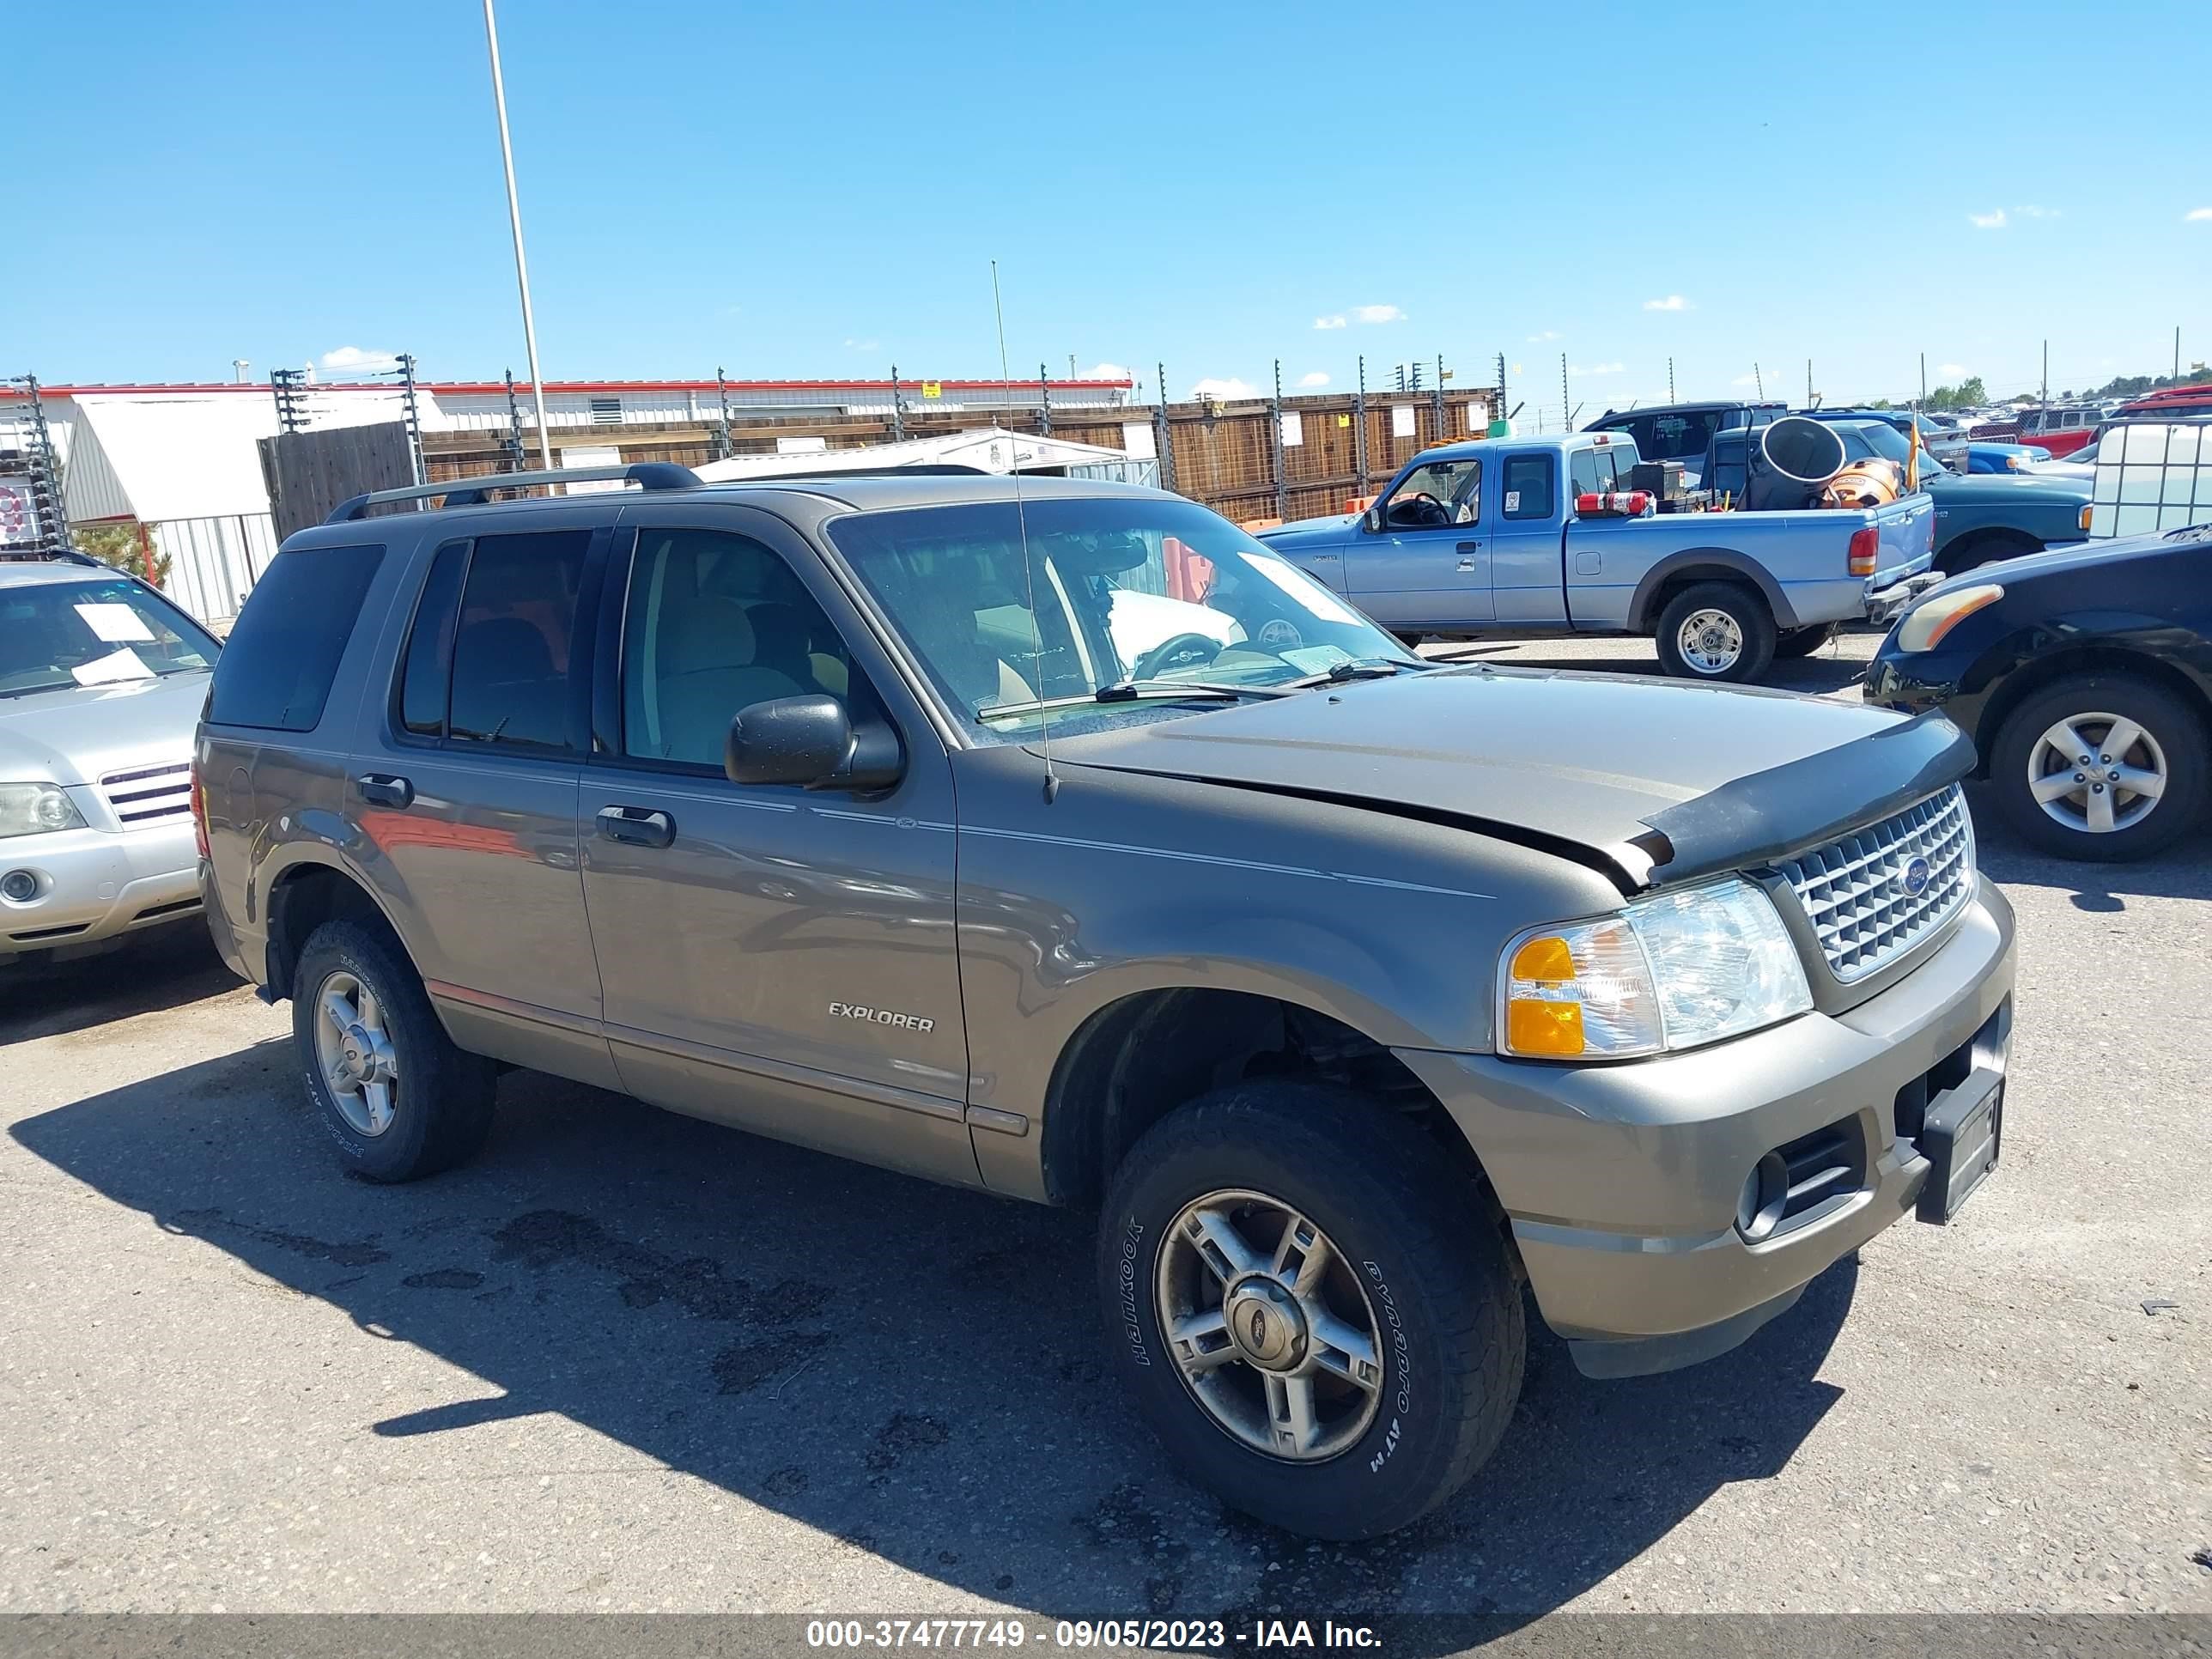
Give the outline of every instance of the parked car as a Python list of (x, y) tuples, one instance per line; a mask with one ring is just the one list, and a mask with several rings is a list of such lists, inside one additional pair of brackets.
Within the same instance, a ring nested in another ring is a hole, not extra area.
[(2019, 441), (2033, 443), (2047, 449), (2053, 459), (2063, 459), (2087, 442), (2109, 413), (2106, 406), (2094, 403), (2070, 403), (2032, 407), (2021, 411), (2016, 426)]
[(1929, 565), (1935, 507), (1922, 495), (1878, 508), (1634, 515), (1580, 510), (1581, 497), (1626, 492), (1638, 454), (1632, 440), (1609, 431), (1447, 445), (1414, 456), (1364, 513), (1295, 522), (1262, 532), (1261, 538), (1405, 639), (1623, 633), (1655, 638), (1662, 666), (1677, 677), (1726, 682), (1756, 679), (1776, 656), (1801, 656), (1820, 647), (1839, 622), (1881, 616)]
[[(2078, 540), (2087, 534), (2090, 487), (2087, 478), (2058, 477), (2036, 472), (1969, 475), (1929, 469), (1923, 456), (1918, 483), (1936, 505), (1934, 566), (1954, 574), (1981, 563)], [(1910, 441), (1885, 422), (1832, 420), (1828, 422), (1843, 438), (1850, 459), (1880, 457), (1905, 466)]]
[(188, 791), (191, 736), (220, 647), (210, 635), (152, 586), (87, 558), (0, 562), (0, 964), (94, 953), (137, 933), (197, 914), (201, 905)]
[[(483, 1145), (501, 1064), (626, 1090), (662, 1106), (1008, 1198), (1100, 1207), (1097, 1277), (1110, 1364), (1184, 1470), (1239, 1508), (1294, 1530), (1341, 1539), (1401, 1528), (1441, 1503), (1481, 1464), (1513, 1419), (1525, 1353), (1524, 1290), (1592, 1376), (1664, 1370), (1728, 1352), (1795, 1301), (1810, 1278), (1904, 1215), (1950, 1216), (1997, 1160), (2014, 962), (2011, 913), (1976, 868), (1963, 736), (1942, 718), (1644, 680), (1422, 663), (1331, 592), (1204, 507), (1159, 491), (1074, 480), (853, 475), (708, 489), (665, 466), (629, 470), (652, 489), (457, 507), (337, 520), (292, 536), (249, 598), (217, 670), (197, 751), (210, 925), (226, 960), (293, 1010), (296, 1066), (344, 1168), (378, 1182), (428, 1176)], [(1138, 591), (1209, 609), (1220, 620), (1116, 642), (1114, 594)], [(1070, 1293), (1040, 1279), (975, 1336), (975, 1364), (1014, 1352), (1021, 1298)]]
[(2212, 416), (2212, 382), (2202, 382), (2158, 389), (2123, 404), (2110, 412), (2109, 418), (2118, 420), (2154, 419), (2160, 420)]
[(1994, 805), (2027, 842), (2063, 857), (2112, 862), (2148, 856), (2203, 824), (2212, 773), (2212, 525), (2081, 546), (1993, 564), (1939, 585), (1905, 613), (1882, 644), (1864, 686), (1868, 701), (1910, 713), (1939, 709), (1975, 738)]
[(2051, 461), (2049, 452), (2037, 446), (1974, 441), (1967, 445), (1966, 465), (1960, 470), (1970, 475), (2031, 471), (2037, 463)]
[(1917, 427), (1924, 459), (1931, 455), (1948, 470), (1966, 471), (1971, 446), (1964, 427), (1945, 423), (1936, 416), (1907, 410), (1856, 408), (1821, 409), (1802, 411), (1807, 416), (1831, 423), (1844, 420), (1873, 421), (1889, 425), (1907, 441)]
[(1787, 412), (1786, 404), (1778, 400), (1753, 402), (1720, 401), (1672, 404), (1623, 411), (1609, 410), (1583, 430), (1626, 434), (1634, 441), (1638, 454), (1646, 460), (1679, 460), (1683, 465), (1689, 485), (1696, 487), (1712, 438), (1718, 433), (1765, 426)]

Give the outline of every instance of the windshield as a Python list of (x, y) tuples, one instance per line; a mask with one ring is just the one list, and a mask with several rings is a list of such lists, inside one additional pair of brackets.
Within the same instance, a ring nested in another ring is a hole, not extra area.
[[(1288, 685), (1350, 663), (1418, 664), (1396, 642), (1341, 599), (1212, 512), (1189, 501), (1136, 495), (972, 504), (872, 514), (833, 523), (828, 534), (972, 733), (988, 741), (1025, 741), (1048, 717), (1055, 733), (1196, 712), (1206, 703), (1175, 700), (1174, 687), (1188, 684), (1193, 698)], [(1168, 701), (1096, 703), (1098, 691), (1133, 682), (1161, 686)]]
[(143, 681), (211, 666), (220, 649), (214, 640), (172, 606), (135, 582), (121, 578), (0, 587), (0, 697), (58, 689)]

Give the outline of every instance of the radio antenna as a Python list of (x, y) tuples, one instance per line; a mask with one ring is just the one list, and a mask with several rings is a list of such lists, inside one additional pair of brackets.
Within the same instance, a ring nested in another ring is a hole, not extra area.
[[(1037, 617), (1035, 582), (1026, 531), (1025, 510), (1020, 482), (1018, 443), (1009, 443), (1010, 470), (1028, 608), (1032, 623), (1034, 692), (1042, 705), (1046, 703), (1041, 626)], [(997, 260), (990, 260), (994, 313), (1002, 374), (1002, 389), (1011, 390), (1011, 384)], [(1045, 769), (1044, 799), (1048, 805), (1056, 799), (1059, 783), (1050, 754), (1049, 734), (1050, 710), (1040, 706), (1040, 746)]]

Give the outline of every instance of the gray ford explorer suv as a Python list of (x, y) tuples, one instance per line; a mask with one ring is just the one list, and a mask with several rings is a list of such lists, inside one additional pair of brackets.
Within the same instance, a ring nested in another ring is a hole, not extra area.
[(1524, 1291), (1592, 1376), (1648, 1373), (1720, 1355), (1793, 1304), (1809, 1279), (1908, 1212), (1948, 1219), (1996, 1159), (2014, 963), (2011, 912), (1978, 872), (1960, 779), (1971, 747), (1943, 719), (1706, 685), (1422, 663), (1334, 594), (1212, 513), (1171, 494), (1080, 481), (886, 474), (699, 488), (683, 468), (638, 466), (632, 490), (493, 504), (454, 484), (438, 511), (375, 514), (360, 500), (289, 540), (246, 604), (217, 669), (196, 755), (208, 915), (231, 965), (293, 1006), (299, 1066), (346, 1166), (371, 1180), (409, 1180), (466, 1159), (483, 1140), (501, 1069), (521, 1066), (949, 1183), (1101, 1211), (1097, 1271), (1112, 1363), (1182, 1466), (1240, 1509), (1305, 1534), (1352, 1539), (1407, 1525), (1465, 1483), (1508, 1426), (1524, 1367)]

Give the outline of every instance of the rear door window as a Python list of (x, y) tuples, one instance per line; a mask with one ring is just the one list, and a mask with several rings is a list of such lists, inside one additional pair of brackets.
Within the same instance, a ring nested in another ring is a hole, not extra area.
[(1509, 521), (1544, 520), (1555, 515), (1553, 457), (1547, 453), (1525, 453), (1508, 457), (1503, 467), (1502, 516)]
[(466, 569), (453, 646), (447, 732), (452, 739), (545, 751), (574, 751), (569, 672), (581, 578), (592, 532), (576, 530), (479, 538)]
[(380, 545), (296, 548), (281, 554), (254, 586), (217, 661), (207, 718), (216, 724), (296, 732), (312, 731), (319, 723), (343, 654), (385, 550)]

